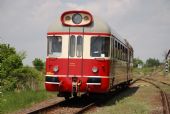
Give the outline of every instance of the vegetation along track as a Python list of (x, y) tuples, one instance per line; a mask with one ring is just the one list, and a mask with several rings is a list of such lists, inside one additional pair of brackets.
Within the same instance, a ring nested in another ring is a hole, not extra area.
[[(63, 114), (67, 113), (72, 114), (81, 114), (92, 110), (93, 111), (96, 107), (105, 103), (114, 97), (114, 96), (119, 95), (120, 92), (124, 90), (125, 89), (119, 89), (121, 90), (117, 90), (108, 94), (106, 94), (97, 98), (95, 97), (90, 97), (86, 96), (74, 98), (70, 98), (69, 100), (63, 100), (57, 101), (54, 103), (48, 104), (50, 103), (45, 103), (48, 105), (45, 105), (42, 107), (37, 108), (33, 110), (30, 110), (24, 113), (31, 114), (53, 114), (58, 113)], [(162, 88), (155, 83), (156, 81), (156, 80), (151, 78), (147, 78), (141, 77), (143, 78), (139, 78), (133, 81), (131, 84), (135, 83), (139, 80), (144, 81), (151, 84), (157, 88), (159, 89), (162, 100), (164, 114), (170, 114), (170, 110), (168, 98), (170, 99), (170, 96), (167, 95), (162, 89)], [(164, 82), (163, 83), (159, 81), (158, 82), (160, 83), (167, 85), (169, 85)]]
[(124, 90), (125, 89), (118, 89), (118, 90), (111, 92), (108, 94), (103, 94), (95, 96), (96, 95), (88, 96), (84, 96), (75, 98), (71, 98), (68, 100), (63, 100), (55, 103), (51, 103), (49, 106), (49, 103), (45, 103), (48, 104), (43, 106), (44, 107), (37, 107), (36, 109), (30, 110), (24, 113), (31, 114), (54, 114), (58, 113), (63, 114), (69, 113), (70, 114), (81, 114), (91, 110), (96, 109), (94, 108), (105, 103), (111, 99), (115, 96), (119, 94), (120, 92)]
[(153, 81), (155, 81), (161, 83), (165, 85), (170, 86), (170, 83), (167, 83), (163, 81), (154, 79), (152, 78), (147, 77), (146, 79)]
[(170, 85), (164, 82), (158, 81), (154, 79), (150, 78), (139, 78), (141, 79), (137, 79), (151, 84), (154, 86), (159, 89), (162, 99), (163, 109), (163, 113), (166, 114), (170, 114), (170, 95), (169, 95), (165, 92), (164, 91), (160, 86), (155, 83), (156, 82), (158, 82), (169, 86)]
[(75, 98), (71, 98), (68, 100), (64, 100), (48, 105), (48, 103), (42, 107), (37, 107), (36, 109), (25, 112), (28, 114), (47, 114), (62, 113), (60, 114), (64, 113), (62, 114), (68, 113), (72, 114), (73, 113), (78, 113), (82, 111), (82, 112), (86, 111), (89, 107), (92, 107), (95, 103), (95, 99), (89, 98), (87, 100), (87, 97), (80, 97)]

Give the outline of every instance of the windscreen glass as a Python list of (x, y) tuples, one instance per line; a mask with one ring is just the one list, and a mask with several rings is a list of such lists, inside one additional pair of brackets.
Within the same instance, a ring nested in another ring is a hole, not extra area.
[(69, 55), (72, 57), (76, 56), (75, 55), (75, 45), (76, 37), (73, 35), (72, 35), (69, 40), (69, 48), (70, 46), (69, 51)]
[(93, 57), (109, 57), (110, 49), (110, 37), (92, 37), (91, 40), (90, 55)]
[(60, 36), (48, 36), (48, 55), (53, 55), (58, 57), (61, 56), (62, 50), (62, 37)]
[(77, 52), (77, 57), (81, 57), (82, 56), (83, 48), (83, 37), (81, 36), (77, 36), (77, 49), (76, 54)]

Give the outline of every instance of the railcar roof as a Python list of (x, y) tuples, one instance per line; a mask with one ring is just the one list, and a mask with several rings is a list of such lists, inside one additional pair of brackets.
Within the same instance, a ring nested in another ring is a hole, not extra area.
[(118, 39), (120, 41), (127, 46), (132, 50), (133, 50), (132, 46), (130, 45), (128, 41), (120, 36), (116, 31), (112, 29), (112, 35)]
[[(97, 16), (93, 16), (93, 23), (89, 26), (85, 26), (84, 28), (84, 32), (95, 33), (103, 33), (112, 34), (114, 36), (120, 41), (126, 45), (129, 45), (127, 46), (132, 47), (129, 43), (118, 34), (117, 33), (116, 31), (112, 30), (108, 24), (98, 17)], [(59, 16), (58, 18), (55, 22), (51, 23), (49, 27), (48, 28), (48, 33), (51, 32), (67, 32), (69, 31), (69, 27), (67, 26), (62, 25), (60, 18)], [(71, 27), (71, 32), (82, 32), (82, 27)]]
[[(93, 21), (94, 20), (92, 24), (89, 26), (84, 27), (84, 32), (99, 33), (106, 33), (111, 34), (111, 30), (107, 23), (106, 23), (99, 18), (97, 17), (93, 17)], [(58, 19), (58, 20), (54, 22), (49, 26), (48, 31), (49, 32), (68, 32), (69, 28), (68, 26), (63, 26), (60, 19)], [(82, 32), (82, 27), (71, 27), (73, 33), (74, 32)]]
[(120, 41), (125, 44), (126, 44), (125, 38), (124, 40), (116, 31), (112, 29), (112, 35), (118, 39)]

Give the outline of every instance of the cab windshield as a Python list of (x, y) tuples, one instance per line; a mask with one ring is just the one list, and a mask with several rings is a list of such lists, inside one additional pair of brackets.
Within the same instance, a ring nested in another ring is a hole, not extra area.
[(58, 56), (56, 57), (61, 56), (62, 50), (62, 37), (60, 36), (48, 36), (48, 55)]
[(90, 56), (95, 57), (109, 57), (110, 47), (110, 38), (108, 37), (93, 37), (92, 36), (91, 41)]

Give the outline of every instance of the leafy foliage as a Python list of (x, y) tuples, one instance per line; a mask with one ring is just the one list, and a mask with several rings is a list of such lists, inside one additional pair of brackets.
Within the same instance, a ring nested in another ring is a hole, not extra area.
[(143, 65), (144, 64), (143, 61), (138, 58), (134, 58), (133, 61), (133, 67), (135, 67), (135, 68), (139, 66), (137, 65)]
[(3, 87), (3, 90), (7, 90), (13, 87), (13, 83), (15, 83), (15, 77), (12, 77), (10, 76), (12, 71), (14, 71), (14, 70), (22, 67), (23, 65), (21, 57), (16, 53), (15, 48), (9, 46), (11, 45), (7, 44), (0, 44), (0, 54), (1, 52), (0, 57), (0, 82), (1, 90)]
[(5, 44), (0, 44), (0, 63), (2, 63), (2, 61), (11, 55), (16, 54), (15, 48), (9, 46), (11, 45), (7, 44), (9, 45)]
[(42, 71), (44, 68), (44, 63), (41, 59), (37, 58), (35, 58), (32, 62), (34, 66), (37, 70)]
[(160, 64), (159, 60), (154, 58), (150, 58), (146, 60), (146, 62), (145, 66), (150, 67), (159, 66)]
[(11, 55), (5, 59), (3, 60), (2, 65), (3, 67), (1, 68), (7, 72), (8, 75), (10, 72), (11, 71), (18, 68), (22, 67), (23, 65), (22, 61), (19, 55), (15, 54), (14, 54), (12, 55)]
[(11, 73), (11, 77), (15, 77), (15, 81), (18, 82), (13, 84), (16, 84), (12, 86), (15, 86), (13, 87), (19, 90), (30, 89), (30, 88), (33, 89), (38, 89), (38, 81), (41, 81), (42, 78), (40, 77), (42, 77), (40, 73), (40, 72), (33, 68), (29, 67), (23, 67), (15, 70)]
[(0, 92), (3, 91), (19, 90), (34, 88), (36, 88), (38, 83), (39, 80), (40, 82), (41, 73), (35, 69), (33, 68), (27, 67), (23, 67), (23, 65), (22, 61), (25, 57), (26, 56), (25, 52), (21, 53), (18, 54), (15, 50), (16, 49), (12, 47), (11, 48), (9, 44), (0, 44), (0, 79)]

